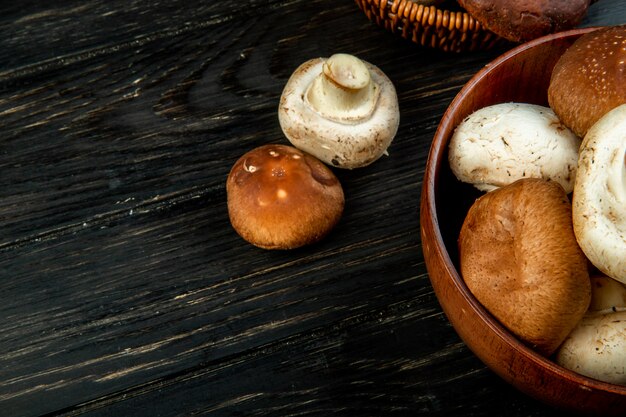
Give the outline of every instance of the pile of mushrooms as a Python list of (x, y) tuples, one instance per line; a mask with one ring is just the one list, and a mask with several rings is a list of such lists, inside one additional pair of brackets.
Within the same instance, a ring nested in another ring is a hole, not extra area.
[(458, 239), (461, 274), (471, 292), (501, 323), (528, 345), (565, 367), (603, 381), (626, 385), (626, 217), (626, 64), (626, 25), (597, 30), (582, 36), (561, 56), (553, 72), (548, 93), (549, 107), (517, 103), (505, 103), (479, 109), (458, 125), (449, 144), (449, 166), (459, 180), (486, 192), (474, 202), (466, 216)]
[(344, 206), (344, 193), (339, 180), (325, 163), (333, 167), (350, 169), (367, 166), (385, 154), (397, 131), (399, 122), (398, 98), (392, 82), (379, 68), (352, 55), (336, 54), (328, 58), (318, 58), (307, 61), (296, 69), (284, 87), (278, 111), (279, 122), (284, 134), (293, 146), (273, 144), (255, 148), (239, 158), (230, 171), (226, 184), (228, 212), (232, 226), (241, 237), (256, 246), (266, 249), (292, 249), (319, 241), (331, 231), (340, 219)]

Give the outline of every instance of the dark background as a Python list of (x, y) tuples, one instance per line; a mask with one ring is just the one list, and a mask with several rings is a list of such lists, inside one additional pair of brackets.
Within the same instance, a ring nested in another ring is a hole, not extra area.
[[(422, 177), (430, 142), (445, 108), (467, 80), (503, 50), (453, 54), (420, 47), (372, 24), (351, 0), (242, 1), (68, 1), (2, 1), (0, 19), (0, 416), (404, 416), (424, 414), (435, 416), (547, 416), (555, 411), (525, 396), (495, 376), (464, 346), (443, 314), (430, 285), (421, 250), (418, 212)], [(232, 164), (246, 151), (265, 143), (285, 143), (276, 115), (280, 92), (291, 72), (305, 60), (338, 52), (352, 53), (382, 68), (394, 83), (400, 100), (401, 124), (388, 156), (363, 169), (335, 171), (347, 196), (344, 216), (332, 233), (319, 244), (292, 251), (264, 251), (247, 244), (231, 229), (226, 209), (225, 180)], [(584, 25), (626, 23), (626, 4), (621, 0), (603, 0), (593, 6)]]

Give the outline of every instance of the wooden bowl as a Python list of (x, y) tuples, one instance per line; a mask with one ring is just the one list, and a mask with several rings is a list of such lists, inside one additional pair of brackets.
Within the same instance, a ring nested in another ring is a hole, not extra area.
[(582, 34), (592, 31), (597, 28), (585, 28), (546, 36), (519, 46), (502, 55), (476, 74), (457, 95), (443, 116), (432, 143), (426, 168), (421, 197), (421, 232), (424, 255), (431, 282), (443, 310), (459, 335), (470, 349), (490, 368), (502, 378), (527, 394), (552, 405), (572, 412), (597, 415), (626, 415), (626, 387), (597, 381), (561, 367), (548, 358), (541, 356), (523, 344), (488, 313), (469, 291), (459, 273), (457, 239), (464, 218), (471, 204), (480, 194), (469, 185), (460, 183), (451, 172), (447, 160), (447, 146), (455, 127), (467, 116), (483, 106), (512, 101), (547, 105), (547, 90), (552, 69), (560, 55)]

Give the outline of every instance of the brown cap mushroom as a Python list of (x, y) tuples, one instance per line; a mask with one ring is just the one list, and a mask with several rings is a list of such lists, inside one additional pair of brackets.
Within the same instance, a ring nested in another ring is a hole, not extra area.
[(487, 29), (506, 39), (515, 42), (524, 42), (545, 35), (573, 28), (579, 24), (586, 14), (591, 0), (459, 0), (459, 4)]
[(379, 68), (352, 55), (346, 54), (335, 54), (330, 57), (312, 59), (299, 66), (290, 77), (283, 90), (278, 111), (280, 125), (285, 135), (294, 146), (335, 167), (351, 169), (369, 165), (385, 154), (397, 131), (399, 123), (399, 108), (395, 88), (390, 80)]
[(557, 183), (541, 179), (522, 179), (484, 195), (473, 204), (468, 213), (461, 230), (459, 239), (460, 263), (462, 276), (468, 287), (481, 304), (514, 334), (541, 353), (551, 355), (583, 316), (590, 302), (591, 292), (586, 258), (578, 246), (573, 232), (570, 203), (562, 187)]
[(548, 91), (548, 102), (561, 121), (579, 136), (584, 137), (588, 129), (606, 113), (617, 106), (626, 102), (626, 24), (597, 30), (583, 35), (574, 42), (558, 60), (553, 70)]
[(226, 186), (229, 217), (233, 227), (245, 240), (259, 247), (267, 249), (290, 249), (316, 242), (326, 235), (336, 224), (342, 215), (344, 204), (344, 196), (341, 184), (329, 168), (315, 158), (290, 146), (272, 144), (259, 147), (244, 154), (234, 165), (229, 174)]

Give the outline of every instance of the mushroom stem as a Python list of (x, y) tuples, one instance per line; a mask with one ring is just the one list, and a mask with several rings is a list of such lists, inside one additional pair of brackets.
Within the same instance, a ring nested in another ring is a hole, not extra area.
[(370, 117), (375, 110), (380, 88), (372, 79), (369, 70), (359, 58), (346, 54), (334, 54), (324, 63), (322, 71), (312, 82), (305, 93), (305, 101), (319, 114), (328, 119), (345, 123), (355, 123)]

